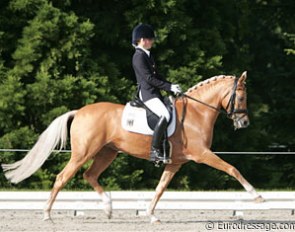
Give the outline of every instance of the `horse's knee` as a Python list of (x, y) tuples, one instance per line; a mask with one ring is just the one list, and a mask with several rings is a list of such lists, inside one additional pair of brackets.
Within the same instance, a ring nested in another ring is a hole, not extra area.
[(228, 174), (236, 178), (240, 175), (240, 173), (234, 166), (230, 166), (228, 169)]
[(59, 189), (63, 187), (65, 183), (65, 181), (63, 181), (63, 175), (62, 174), (58, 174), (56, 177), (54, 185), (54, 188)]

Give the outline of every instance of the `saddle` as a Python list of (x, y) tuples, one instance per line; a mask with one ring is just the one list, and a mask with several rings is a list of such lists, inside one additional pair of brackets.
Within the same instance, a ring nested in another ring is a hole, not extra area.
[[(159, 119), (159, 117), (155, 114), (145, 105), (143, 101), (136, 96), (134, 99), (126, 104), (123, 111), (121, 123), (123, 128), (128, 131), (148, 135), (152, 135), (155, 127)], [(168, 123), (167, 132), (168, 138), (174, 133), (176, 125), (176, 111), (173, 103), (173, 99), (169, 98), (165, 98), (164, 103), (168, 110), (171, 116)]]

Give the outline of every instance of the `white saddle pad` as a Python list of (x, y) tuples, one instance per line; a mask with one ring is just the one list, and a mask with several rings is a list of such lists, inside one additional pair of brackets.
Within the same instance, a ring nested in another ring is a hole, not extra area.
[[(148, 124), (146, 116), (146, 110), (143, 108), (136, 107), (132, 107), (129, 102), (124, 107), (121, 123), (123, 128), (128, 131), (147, 135), (153, 135), (153, 129), (152, 131), (148, 125)], [(167, 128), (167, 134), (169, 138), (174, 132), (176, 127), (176, 113), (174, 105), (173, 107), (173, 111), (171, 117), (173, 118)]]

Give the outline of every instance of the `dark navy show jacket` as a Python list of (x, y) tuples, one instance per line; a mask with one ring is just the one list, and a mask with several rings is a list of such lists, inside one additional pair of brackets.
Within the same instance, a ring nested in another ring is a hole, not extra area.
[(171, 87), (171, 83), (167, 81), (159, 75), (156, 69), (155, 63), (153, 58), (152, 55), (148, 56), (142, 49), (138, 48), (136, 48), (132, 61), (133, 68), (135, 73), (138, 85), (141, 92), (142, 96), (144, 102), (153, 98), (158, 98), (162, 101), (162, 96), (160, 92), (160, 90), (170, 91)]

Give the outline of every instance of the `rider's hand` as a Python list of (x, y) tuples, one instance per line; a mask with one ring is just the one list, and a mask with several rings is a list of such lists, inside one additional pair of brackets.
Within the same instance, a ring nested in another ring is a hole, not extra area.
[(180, 86), (181, 85), (176, 84), (173, 84), (172, 83), (171, 88), (170, 90), (176, 95), (180, 94), (181, 92), (182, 94), (182, 90)]

